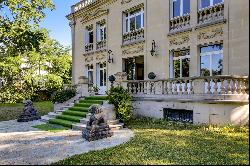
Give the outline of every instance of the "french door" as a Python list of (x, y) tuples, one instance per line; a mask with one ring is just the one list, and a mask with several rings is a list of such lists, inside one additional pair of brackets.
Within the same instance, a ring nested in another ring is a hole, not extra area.
[(97, 85), (99, 89), (99, 92), (98, 93), (102, 95), (106, 94), (107, 86), (107, 73), (106, 62), (102, 63), (97, 64)]

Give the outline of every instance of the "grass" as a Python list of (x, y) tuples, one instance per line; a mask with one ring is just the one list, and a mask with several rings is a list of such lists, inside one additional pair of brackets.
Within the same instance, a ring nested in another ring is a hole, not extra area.
[(59, 132), (67, 130), (71, 129), (70, 128), (61, 126), (59, 125), (51, 124), (47, 123), (45, 124), (33, 126), (31, 127), (37, 128), (41, 130), (52, 132)]
[[(24, 104), (22, 103), (8, 104), (4, 104), (0, 103), (0, 121), (5, 121), (17, 119), (22, 113), (23, 112)], [(39, 115), (43, 116), (44, 115), (48, 114), (48, 113), (53, 111), (53, 103), (49, 102), (50, 101), (46, 101), (44, 102), (34, 102), (34, 106), (38, 111)]]
[(51, 124), (61, 125), (65, 127), (71, 128), (73, 126), (71, 125), (78, 122), (76, 122), (70, 121), (62, 119), (50, 119), (49, 122)]
[(230, 126), (226, 127), (201, 126), (173, 123), (159, 120), (145, 119), (141, 119), (133, 120), (129, 126), (134, 131), (135, 136), (132, 140), (125, 144), (112, 148), (99, 151), (92, 151), (88, 153), (73, 156), (67, 159), (54, 163), (58, 165), (136, 165), (215, 165), (249, 165), (249, 127), (234, 127)]

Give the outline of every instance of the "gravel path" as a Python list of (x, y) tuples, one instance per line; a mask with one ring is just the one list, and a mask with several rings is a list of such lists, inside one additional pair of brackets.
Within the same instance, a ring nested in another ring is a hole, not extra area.
[(0, 122), (0, 165), (39, 165), (50, 164), (57, 161), (67, 158), (76, 154), (80, 154), (88, 152), (94, 150), (99, 150), (116, 146), (126, 142), (130, 140), (134, 135), (132, 131), (128, 129), (124, 129), (114, 132), (114, 136), (102, 140), (98, 140), (93, 142), (89, 142), (83, 139), (80, 131), (66, 131), (54, 133), (50, 132), (43, 131), (39, 131), (39, 129), (32, 128), (31, 126), (41, 124), (44, 122), (36, 121), (25, 123), (19, 123), (15, 121)]

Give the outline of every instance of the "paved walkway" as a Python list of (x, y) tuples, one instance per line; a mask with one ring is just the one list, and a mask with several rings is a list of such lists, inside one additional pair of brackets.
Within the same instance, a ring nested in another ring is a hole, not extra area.
[(13, 165), (39, 165), (50, 164), (57, 161), (67, 158), (76, 154), (80, 154), (88, 152), (94, 150), (99, 150), (116, 146), (126, 142), (130, 140), (134, 136), (132, 131), (128, 129), (124, 129), (117, 131), (115, 131), (114, 136), (102, 140), (98, 140), (93, 142), (89, 142), (83, 139), (80, 131), (67, 131), (55, 133), (43, 131), (33, 128), (31, 126), (44, 123), (39, 121), (35, 121), (26, 123), (19, 123), (15, 121), (0, 122), (0, 165), (6, 165), (4, 164)]

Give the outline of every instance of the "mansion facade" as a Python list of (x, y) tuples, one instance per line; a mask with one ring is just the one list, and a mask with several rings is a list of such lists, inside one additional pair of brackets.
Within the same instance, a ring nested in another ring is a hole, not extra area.
[[(104, 94), (111, 87), (107, 77), (120, 72), (126, 72), (126, 86), (135, 99), (134, 106), (138, 114), (160, 118), (168, 116), (172, 110), (187, 110), (185, 116), (191, 116), (192, 121), (201, 122), (222, 121), (234, 123), (228, 116), (232, 116), (232, 112), (226, 115), (225, 109), (233, 111), (240, 108), (245, 117), (235, 123), (243, 123), (249, 118), (246, 110), (248, 106), (249, 47), (249, 0), (243, 0), (120, 0), (82, 0), (71, 7), (71, 12), (67, 17), (70, 21), (72, 35), (73, 77), (73, 84), (78, 84), (78, 77), (83, 76), (88, 77), (89, 83), (96, 85), (99, 89), (99, 94)], [(155, 78), (150, 81), (149, 73), (153, 74)], [(219, 116), (221, 108), (226, 116)], [(196, 111), (207, 110), (206, 115)], [(192, 115), (187, 112), (192, 110)], [(144, 109), (150, 109), (146, 113)], [(225, 103), (230, 103), (224, 107)]]

